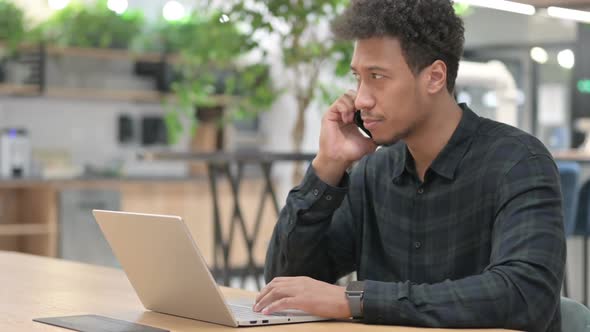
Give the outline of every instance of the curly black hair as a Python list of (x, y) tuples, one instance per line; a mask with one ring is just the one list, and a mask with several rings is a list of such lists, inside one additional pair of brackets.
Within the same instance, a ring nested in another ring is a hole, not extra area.
[(447, 67), (447, 90), (452, 93), (455, 85), (460, 59), (463, 53), (464, 41), (464, 27), (462, 19), (456, 15), (451, 0), (352, 0), (351, 4), (344, 12), (332, 22), (332, 31), (338, 39), (353, 40), (387, 36), (397, 38), (400, 42), (404, 57), (411, 70), (416, 74), (437, 60), (443, 61)]

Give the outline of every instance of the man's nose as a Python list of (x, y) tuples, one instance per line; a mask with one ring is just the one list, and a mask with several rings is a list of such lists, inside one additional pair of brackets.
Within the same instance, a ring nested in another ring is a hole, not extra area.
[(354, 104), (355, 104), (355, 108), (361, 110), (365, 110), (370, 109), (374, 107), (374, 99), (368, 88), (363, 84), (361, 83), (357, 91), (357, 95)]

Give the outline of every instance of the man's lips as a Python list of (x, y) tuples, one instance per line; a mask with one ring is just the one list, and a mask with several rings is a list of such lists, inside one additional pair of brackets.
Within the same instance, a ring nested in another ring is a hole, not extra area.
[(371, 130), (371, 128), (373, 128), (382, 120), (375, 119), (365, 118), (363, 119), (362, 119), (364, 127), (369, 130)]

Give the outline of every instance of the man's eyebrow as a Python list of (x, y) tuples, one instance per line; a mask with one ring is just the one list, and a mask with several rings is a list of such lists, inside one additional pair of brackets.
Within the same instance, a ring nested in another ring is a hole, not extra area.
[[(372, 71), (381, 71), (385, 72), (389, 71), (389, 70), (383, 67), (378, 66), (374, 65), (366, 68), (367, 70)], [(351, 65), (350, 67), (352, 71), (358, 71), (355, 67)]]
[(370, 71), (387, 71), (389, 70), (383, 67), (377, 66), (371, 66), (367, 68)]

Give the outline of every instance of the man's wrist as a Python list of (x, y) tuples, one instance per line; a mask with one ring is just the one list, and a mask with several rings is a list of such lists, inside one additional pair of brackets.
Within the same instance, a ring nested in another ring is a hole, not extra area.
[(339, 286), (342, 292), (341, 295), (342, 293), (341, 301), (339, 301), (339, 305), (341, 314), (339, 316), (342, 318), (350, 318), (352, 315), (346, 293), (346, 287)]
[(346, 171), (350, 167), (350, 163), (346, 162), (338, 161), (331, 160), (322, 156), (321, 154), (318, 154), (312, 162), (312, 166), (315, 172), (319, 179), (330, 186), (337, 187), (340, 182)]

